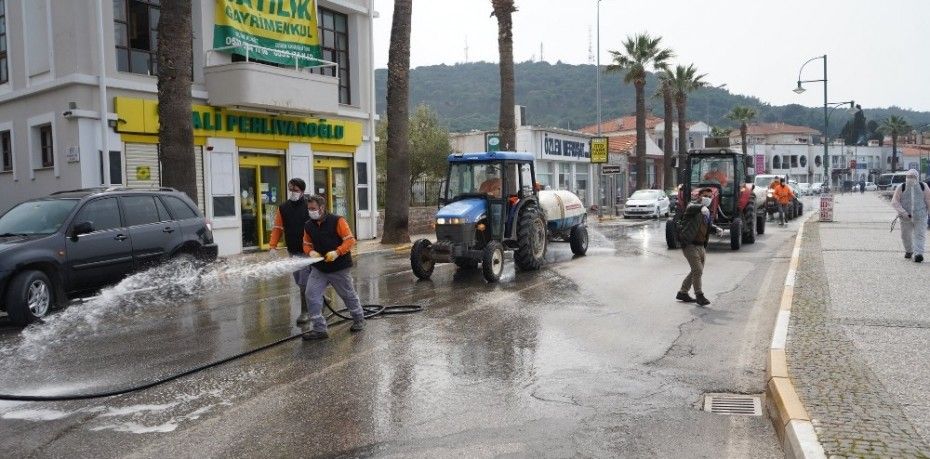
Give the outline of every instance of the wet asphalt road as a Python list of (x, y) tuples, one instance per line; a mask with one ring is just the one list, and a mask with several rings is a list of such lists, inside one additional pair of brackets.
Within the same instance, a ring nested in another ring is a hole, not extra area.
[[(400, 457), (593, 456), (778, 457), (782, 454), (767, 417), (729, 417), (700, 412), (703, 392), (763, 393), (766, 352), (798, 219), (786, 228), (771, 226), (756, 244), (732, 253), (726, 243), (711, 244), (703, 289), (713, 303), (705, 309), (672, 300), (688, 267), (679, 251), (666, 250), (662, 223), (620, 221), (599, 225), (592, 233), (589, 256), (573, 259), (567, 244), (550, 244), (547, 267), (535, 273), (515, 273), (510, 262), (500, 285), (486, 285), (478, 271), (457, 271), (453, 265), (439, 265), (432, 280), (416, 282), (404, 253), (360, 256), (354, 269), (360, 296), (365, 303), (424, 305), (424, 313), (373, 319), (364, 333), (351, 335), (345, 325), (332, 327), (329, 341), (308, 343), (298, 339), (149, 389), (113, 397), (67, 402), (0, 402), (0, 448), (10, 456), (125, 457), (205, 456)], [(286, 261), (263, 255), (242, 261), (185, 294), (178, 291), (129, 293), (118, 289), (105, 298), (70, 307), (44, 324), (22, 330), (0, 325), (0, 393), (54, 395), (120, 390), (155, 381), (292, 335), (299, 306)], [(172, 267), (155, 274), (165, 286), (198, 277)]]

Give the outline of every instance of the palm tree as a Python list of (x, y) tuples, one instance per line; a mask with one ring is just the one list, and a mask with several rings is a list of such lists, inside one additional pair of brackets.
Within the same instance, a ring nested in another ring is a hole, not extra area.
[(672, 166), (673, 144), (673, 139), (674, 135), (672, 126), (674, 114), (674, 93), (666, 72), (659, 73), (660, 86), (657, 89), (655, 96), (663, 98), (664, 110), (664, 132), (663, 144), (664, 164), (664, 188), (668, 190), (674, 183), (674, 169)]
[(726, 118), (739, 123), (740, 134), (741, 138), (742, 152), (745, 156), (747, 153), (747, 139), (748, 123), (750, 122), (756, 117), (757, 113), (753, 108), (744, 106), (734, 106), (726, 116)]
[(517, 11), (513, 0), (492, 0), (493, 16), (497, 17), (498, 25), (499, 65), (501, 91), (500, 96), (500, 109), (499, 130), (502, 150), (516, 150), (515, 115), (515, 92), (513, 52), (512, 13)]
[(194, 202), (198, 201), (196, 181), (193, 130), (191, 121), (192, 101), (191, 95), (192, 73), (192, 33), (191, 4), (189, 0), (163, 0), (161, 4), (161, 13), (157, 28), (158, 35), (157, 54), (157, 75), (159, 130), (159, 159), (162, 165), (161, 183), (165, 186), (172, 187), (187, 194)]
[(891, 136), (892, 140), (892, 157), (891, 162), (892, 168), (892, 172), (896, 172), (898, 169), (897, 146), (897, 140), (899, 135), (907, 133), (910, 129), (909, 125), (901, 116), (893, 115), (882, 121), (878, 129), (879, 132)]
[[(679, 163), (683, 165), (686, 160), (686, 155), (688, 147), (686, 116), (688, 94), (697, 89), (707, 86), (707, 83), (703, 79), (707, 74), (697, 74), (697, 70), (692, 63), (686, 67), (678, 64), (674, 70), (666, 70), (670, 74), (666, 76), (671, 82), (675, 96), (676, 107), (678, 119), (677, 123), (679, 132)], [(683, 166), (680, 170), (684, 170)]]
[(408, 153), (409, 117), (408, 113), (411, 21), (412, 11), (412, 0), (395, 0), (389, 50), (387, 86), (387, 116), (390, 121), (388, 128), (386, 172), (386, 191), (385, 214), (381, 244), (409, 243), (409, 212), (410, 194), (409, 189), (410, 167)]
[(645, 102), (645, 87), (647, 72), (647, 67), (651, 66), (656, 71), (664, 69), (667, 65), (667, 61), (675, 55), (671, 50), (660, 47), (661, 37), (653, 37), (646, 33), (628, 37), (623, 44), (624, 51), (610, 50), (614, 62), (606, 68), (608, 72), (625, 72), (624, 82), (634, 84), (636, 99), (636, 158), (637, 188), (645, 183), (646, 169), (645, 155), (646, 151)]

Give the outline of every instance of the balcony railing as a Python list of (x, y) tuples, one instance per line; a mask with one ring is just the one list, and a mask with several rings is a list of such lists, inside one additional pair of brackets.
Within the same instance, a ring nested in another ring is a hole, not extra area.
[[(205, 57), (204, 77), (208, 93), (208, 101), (211, 105), (276, 112), (306, 114), (337, 114), (339, 109), (339, 77), (321, 74), (323, 69), (330, 69), (335, 76), (339, 74), (337, 63), (306, 56), (299, 53), (272, 49), (248, 44), (207, 50)], [(294, 65), (281, 66), (267, 63), (262, 56), (284, 57), (291, 58)], [(218, 59), (217, 53), (227, 53), (231, 50), (240, 50), (244, 61), (231, 62), (227, 59)]]

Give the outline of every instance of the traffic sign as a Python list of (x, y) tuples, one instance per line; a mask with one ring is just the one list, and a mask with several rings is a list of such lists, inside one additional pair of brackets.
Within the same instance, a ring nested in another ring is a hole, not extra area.
[(615, 165), (603, 164), (605, 165), (601, 165), (601, 170), (603, 174), (607, 175), (616, 174), (620, 174), (621, 172), (621, 166), (619, 165)]
[(591, 150), (591, 163), (598, 164), (603, 164), (608, 162), (608, 137), (596, 137), (591, 139), (590, 152)]

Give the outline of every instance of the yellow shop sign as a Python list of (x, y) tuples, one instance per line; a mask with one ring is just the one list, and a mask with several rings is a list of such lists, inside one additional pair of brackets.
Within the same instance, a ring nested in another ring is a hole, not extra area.
[[(234, 111), (221, 108), (199, 105), (192, 105), (191, 121), (195, 137), (218, 137), (295, 142), (318, 143), (359, 146), (362, 141), (362, 124), (343, 120), (333, 120), (272, 115)], [(158, 134), (159, 124), (156, 100), (117, 97), (114, 102), (119, 121), (116, 129), (118, 133), (135, 134)]]

